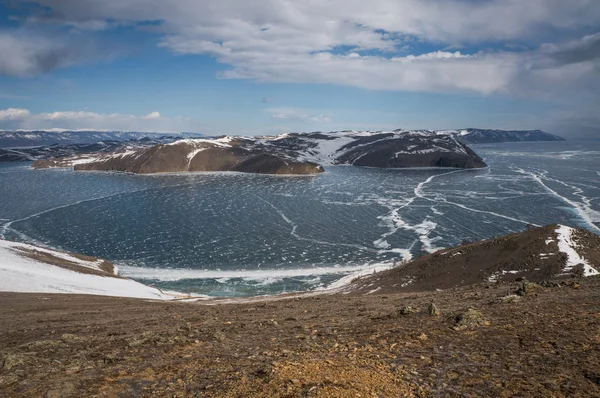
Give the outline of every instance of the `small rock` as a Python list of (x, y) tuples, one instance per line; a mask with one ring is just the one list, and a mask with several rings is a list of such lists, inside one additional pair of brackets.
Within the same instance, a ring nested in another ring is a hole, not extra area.
[(598, 385), (600, 385), (600, 374), (598, 373), (586, 372), (584, 375), (585, 378)]
[(515, 293), (520, 296), (525, 296), (525, 295), (533, 293), (538, 290), (543, 288), (538, 284), (534, 283), (525, 281), (521, 285), (517, 290)]
[(16, 367), (25, 365), (24, 356), (21, 356), (17, 354), (12, 354), (14, 355), (7, 355), (4, 359), (4, 367), (8, 370), (10, 370)]
[(65, 333), (61, 335), (61, 340), (67, 343), (71, 343), (76, 342), (81, 340), (81, 338), (75, 334)]
[(517, 302), (521, 300), (521, 298), (519, 295), (515, 294), (509, 294), (509, 295), (502, 297), (498, 298), (498, 301), (506, 303), (512, 303)]
[(417, 308), (408, 306), (405, 306), (401, 308), (399, 312), (402, 315), (407, 315), (415, 313), (419, 313), (421, 311)]
[(433, 316), (437, 316), (441, 314), (441, 313), (437, 307), (434, 303), (431, 303), (428, 308), (428, 314)]
[(474, 309), (469, 309), (467, 312), (460, 314), (456, 317), (456, 322), (453, 328), (456, 330), (461, 330), (474, 328), (490, 324), (481, 312)]
[(215, 331), (217, 332), (213, 333), (213, 338), (218, 341), (222, 341), (225, 340), (226, 337), (224, 333), (220, 331)]

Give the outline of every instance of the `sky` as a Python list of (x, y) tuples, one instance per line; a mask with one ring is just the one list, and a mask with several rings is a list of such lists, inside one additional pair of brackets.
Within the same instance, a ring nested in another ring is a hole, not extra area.
[(0, 129), (89, 129), (250, 135), (309, 131), (356, 130), (489, 128), (506, 129), (541, 129), (575, 139), (600, 139), (600, 0), (137, 0), (0, 0)]

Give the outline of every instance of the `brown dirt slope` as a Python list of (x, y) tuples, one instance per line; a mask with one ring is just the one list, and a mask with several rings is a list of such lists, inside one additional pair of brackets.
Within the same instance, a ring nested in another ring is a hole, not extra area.
[[(216, 305), (158, 302), (90, 296), (0, 293), (0, 396), (5, 397), (352, 397), (600, 397), (600, 277), (592, 277), (533, 287), (523, 296), (510, 295), (519, 284), (504, 282), (457, 288), (436, 292), (360, 296), (332, 295), (239, 304)], [(428, 314), (429, 303), (435, 303), (439, 315)]]
[[(557, 224), (531, 229), (526, 231), (439, 251), (416, 259), (406, 264), (400, 264), (397, 268), (358, 280), (351, 288), (358, 294), (365, 293), (378, 289), (377, 293), (404, 292), (443, 289), (474, 284), (490, 280), (503, 280), (508, 281), (524, 278), (530, 281), (539, 282), (562, 275), (565, 264), (566, 255), (558, 250), (556, 232)], [(600, 269), (600, 237), (582, 229), (577, 229), (573, 237), (578, 246), (578, 252), (597, 269)], [(571, 273), (579, 274), (583, 268), (579, 266), (573, 269)]]

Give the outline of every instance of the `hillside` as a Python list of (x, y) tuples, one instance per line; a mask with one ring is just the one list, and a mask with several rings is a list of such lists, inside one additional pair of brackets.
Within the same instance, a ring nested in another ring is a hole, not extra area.
[(357, 281), (346, 289), (358, 294), (372, 292), (384, 293), (426, 291), (464, 286), (485, 282), (514, 281), (518, 279), (539, 282), (559, 278), (594, 276), (600, 274), (600, 237), (586, 230), (557, 225), (552, 225), (444, 250), (419, 258), (390, 270)]
[[(0, 391), (10, 397), (146, 396), (275, 397), (327, 397), (370, 396), (396, 397), (477, 396), (510, 397), (568, 396), (593, 397), (600, 395), (600, 316), (600, 277), (598, 273), (600, 238), (586, 231), (555, 225), (438, 252), (385, 272), (353, 281), (350, 285), (318, 292), (241, 300), (183, 301), (164, 300), (162, 291), (151, 300), (54, 293), (61, 289), (51, 281), (57, 270), (92, 276), (112, 287), (116, 279), (112, 265), (101, 260), (0, 240), (0, 286), (22, 286), (32, 292), (36, 286), (52, 285), (54, 289), (33, 293), (0, 293)], [(19, 283), (6, 278), (14, 271), (30, 278)], [(408, 276), (414, 279), (409, 290), (397, 284)], [(47, 268), (45, 274), (38, 272), (42, 262)]]
[[(376, 295), (325, 295), (213, 305), (149, 301), (94, 296), (0, 293), (0, 393), (13, 398), (39, 396), (53, 398), (141, 396), (164, 397), (378, 397), (600, 397), (600, 316), (600, 277), (555, 282), (522, 296), (511, 295), (522, 283), (498, 282), (425, 293)], [(431, 302), (435, 304), (440, 315), (428, 315)]]

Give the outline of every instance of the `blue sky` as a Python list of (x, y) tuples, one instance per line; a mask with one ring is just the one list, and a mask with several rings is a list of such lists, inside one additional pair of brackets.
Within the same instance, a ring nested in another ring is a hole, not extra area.
[(105, 129), (151, 131), (192, 131), (210, 134), (252, 134), (343, 129), (462, 128), (543, 129), (574, 138), (600, 138), (600, 3), (588, 0), (533, 0), (526, 2), (511, 0), (374, 0), (368, 3), (355, 0), (253, 0), (192, 1), (188, 0), (46, 0), (29, 2), (13, 0), (0, 2), (0, 111), (0, 129)]

